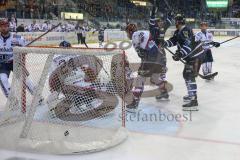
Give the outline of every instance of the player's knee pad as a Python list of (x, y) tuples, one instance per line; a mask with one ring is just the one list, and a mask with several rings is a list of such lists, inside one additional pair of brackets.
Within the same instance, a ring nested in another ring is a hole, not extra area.
[(9, 95), (10, 89), (10, 85), (8, 79), (8, 75), (4, 73), (1, 73), (0, 76), (0, 85), (2, 89), (5, 96), (8, 97)]

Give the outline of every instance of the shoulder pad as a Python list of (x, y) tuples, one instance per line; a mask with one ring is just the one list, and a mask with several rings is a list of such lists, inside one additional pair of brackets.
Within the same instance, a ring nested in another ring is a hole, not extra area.
[(197, 32), (196, 35), (200, 36), (202, 33), (203, 32)]
[(190, 28), (186, 26), (181, 30), (184, 31), (191, 31), (191, 28)]

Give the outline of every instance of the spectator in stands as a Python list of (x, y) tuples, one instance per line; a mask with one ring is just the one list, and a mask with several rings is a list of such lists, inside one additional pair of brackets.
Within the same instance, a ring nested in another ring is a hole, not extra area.
[(17, 27), (16, 32), (25, 32), (25, 29), (24, 24), (21, 24), (21, 25)]

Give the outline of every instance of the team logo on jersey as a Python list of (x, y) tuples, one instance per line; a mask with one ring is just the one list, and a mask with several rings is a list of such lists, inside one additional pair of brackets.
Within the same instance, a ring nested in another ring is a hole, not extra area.
[(183, 35), (187, 38), (189, 38), (188, 31), (183, 31)]

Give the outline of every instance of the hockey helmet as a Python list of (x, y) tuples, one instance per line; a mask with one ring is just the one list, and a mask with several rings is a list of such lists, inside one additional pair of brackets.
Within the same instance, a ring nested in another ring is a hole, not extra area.
[(208, 23), (206, 21), (202, 21), (200, 24), (200, 26), (208, 26)]
[(5, 18), (0, 20), (0, 24), (1, 26), (4, 25), (8, 25), (9, 27), (9, 23), (8, 19)]
[(137, 28), (136, 24), (131, 23), (129, 24), (128, 24), (126, 28), (126, 32), (134, 32), (138, 29)]
[(137, 32), (137, 28), (136, 24), (130, 23), (129, 23), (126, 28), (125, 30), (127, 33), (129, 38), (131, 39), (132, 35), (136, 30)]
[(59, 45), (59, 47), (63, 47), (66, 48), (71, 47), (71, 43), (67, 41), (62, 41)]
[(185, 25), (186, 21), (184, 16), (180, 14), (177, 14), (175, 17), (175, 22), (176, 24)]

